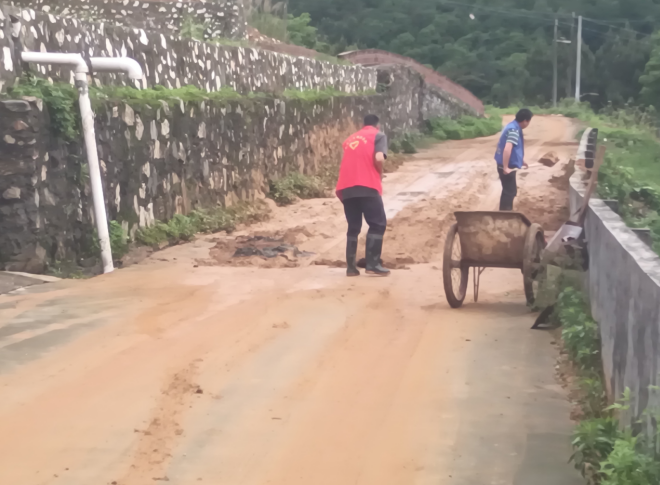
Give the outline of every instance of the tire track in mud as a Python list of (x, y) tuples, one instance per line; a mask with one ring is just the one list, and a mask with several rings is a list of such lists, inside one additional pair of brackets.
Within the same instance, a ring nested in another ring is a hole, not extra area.
[(135, 430), (140, 436), (133, 454), (133, 461), (126, 475), (115, 483), (119, 485), (142, 485), (154, 481), (170, 481), (164, 473), (172, 456), (178, 438), (184, 433), (181, 421), (185, 410), (192, 400), (193, 396), (204, 393), (194, 382), (201, 359), (196, 359), (180, 371), (172, 375), (163, 388), (148, 426), (143, 430)]

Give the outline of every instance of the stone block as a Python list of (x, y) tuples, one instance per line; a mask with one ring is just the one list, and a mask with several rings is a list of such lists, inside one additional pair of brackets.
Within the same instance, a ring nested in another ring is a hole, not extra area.
[(3, 199), (8, 200), (16, 199), (20, 199), (21, 195), (21, 189), (17, 187), (10, 187), (4, 191), (2, 195)]

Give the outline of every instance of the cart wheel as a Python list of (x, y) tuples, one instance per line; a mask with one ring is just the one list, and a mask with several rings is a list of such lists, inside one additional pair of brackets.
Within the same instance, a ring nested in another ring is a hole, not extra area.
[(458, 236), (458, 225), (454, 224), (450, 229), (448, 233), (445, 245), (443, 264), (443, 279), (445, 292), (447, 300), (452, 308), (457, 308), (461, 307), (465, 299), (467, 291), (469, 272), (469, 267), (462, 267), (462, 253), (459, 234)]
[(541, 261), (542, 252), (545, 247), (544, 231), (539, 224), (532, 224), (528, 230), (525, 243), (523, 258), (523, 272), (525, 293), (528, 304), (533, 306), (538, 292), (539, 281), (543, 268)]

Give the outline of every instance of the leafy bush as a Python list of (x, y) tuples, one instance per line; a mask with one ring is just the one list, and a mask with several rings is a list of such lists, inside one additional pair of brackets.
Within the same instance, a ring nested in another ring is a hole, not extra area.
[(468, 116), (464, 116), (456, 120), (445, 118), (436, 118), (429, 121), (430, 127), (431, 135), (438, 140), (443, 141), (448, 139), (453, 140), (459, 140), (476, 138), (490, 136), (497, 134), (502, 130), (502, 118), (498, 115), (492, 115), (488, 118), (480, 118)]
[(660, 463), (652, 456), (640, 451), (640, 443), (639, 438), (633, 436), (628, 434), (616, 440), (612, 449), (605, 460), (603, 460), (600, 466), (600, 470), (603, 478), (601, 484), (604, 485), (657, 485), (660, 481)]
[(582, 293), (569, 286), (561, 292), (556, 306), (556, 310), (562, 325), (562, 337), (565, 348), (574, 362), (584, 371), (599, 369), (600, 364), (600, 335), (597, 323), (590, 317), (586, 302)]
[(109, 234), (112, 254), (114, 259), (119, 259), (125, 255), (128, 251), (128, 237), (119, 222), (115, 221), (111, 221), (109, 224)]
[(582, 476), (588, 479), (590, 483), (597, 483), (601, 476), (600, 473), (601, 463), (608, 458), (614, 449), (615, 444), (621, 436), (621, 432), (619, 429), (619, 420), (610, 417), (585, 420), (579, 423), (573, 434), (572, 444), (574, 449), (574, 453), (570, 459), (574, 464), (576, 468), (581, 472)]
[(177, 214), (165, 224), (166, 229), (165, 229), (168, 240), (175, 241), (190, 241), (198, 231), (193, 219), (187, 216)]
[(46, 80), (29, 75), (22, 77), (20, 82), (7, 90), (10, 97), (19, 98), (25, 96), (40, 98), (46, 106), (50, 119), (50, 124), (53, 131), (53, 135), (67, 141), (72, 141), (78, 138), (81, 132), (82, 123), (78, 106), (78, 93), (76, 88), (67, 83), (51, 83)]
[(270, 182), (270, 192), (269, 196), (279, 205), (289, 205), (300, 199), (320, 198), (325, 196), (325, 189), (321, 181), (318, 177), (308, 176), (297, 172), (293, 172), (281, 178)]
[(598, 372), (584, 372), (584, 376), (579, 381), (579, 386), (582, 394), (581, 405), (584, 416), (588, 418), (600, 418), (606, 415), (607, 398), (601, 376)]
[[(574, 452), (570, 459), (591, 485), (648, 485), (660, 483), (660, 462), (658, 454), (659, 437), (658, 432), (648, 434), (636, 434), (628, 427), (622, 429), (617, 413), (630, 410), (631, 391), (627, 388), (621, 401), (607, 408), (600, 370), (600, 340), (597, 326), (589, 314), (586, 302), (582, 294), (570, 286), (561, 292), (556, 308), (556, 313), (563, 326), (562, 335), (565, 348), (577, 367), (580, 378), (580, 386), (583, 396), (581, 402), (586, 419), (580, 422), (573, 433), (572, 443)], [(657, 430), (658, 414), (647, 409), (638, 423), (642, 431)], [(660, 388), (649, 386), (650, 393), (659, 392)]]
[(203, 40), (205, 31), (209, 22), (203, 23), (198, 22), (196, 18), (192, 15), (187, 15), (183, 20), (179, 33), (182, 38), (187, 39)]
[(418, 152), (417, 148), (415, 144), (415, 138), (409, 134), (405, 134), (400, 142), (401, 150), (405, 154), (414, 154)]
[(249, 25), (259, 31), (263, 35), (285, 43), (289, 42), (288, 27), (287, 19), (279, 17), (270, 12), (256, 11), (251, 14), (249, 21)]
[(156, 222), (153, 226), (142, 228), (137, 231), (135, 237), (137, 243), (148, 246), (158, 246), (168, 241), (168, 229), (166, 224), (161, 222)]
[(422, 132), (414, 131), (407, 132), (400, 136), (398, 136), (389, 141), (389, 150), (391, 153), (398, 154), (402, 153), (407, 154), (417, 154), (419, 149), (427, 148), (437, 141), (437, 139), (429, 137), (428, 135)]

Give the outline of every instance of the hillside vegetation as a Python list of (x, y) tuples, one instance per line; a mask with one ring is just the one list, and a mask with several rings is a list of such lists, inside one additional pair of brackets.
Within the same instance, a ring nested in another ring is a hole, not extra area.
[[(555, 17), (559, 22), (559, 36), (571, 40), (571, 33), (577, 34), (572, 13), (585, 16), (584, 29), (582, 92), (587, 94), (584, 99), (599, 108), (608, 105), (621, 106), (630, 101), (652, 103), (660, 102), (660, 49), (656, 53), (648, 74), (644, 76), (654, 45), (659, 43), (652, 36), (660, 20), (660, 3), (655, 0), (462, 0), (289, 0), (289, 11), (294, 15), (311, 14), (311, 27), (316, 27), (318, 32), (306, 31), (306, 46), (314, 48), (316, 44), (332, 54), (351, 48), (377, 48), (408, 56), (439, 71), (469, 89), (486, 103), (504, 107), (522, 103), (541, 105), (550, 102), (552, 93), (552, 43)], [(558, 44), (559, 98), (574, 96), (574, 69), (575, 44)]]

